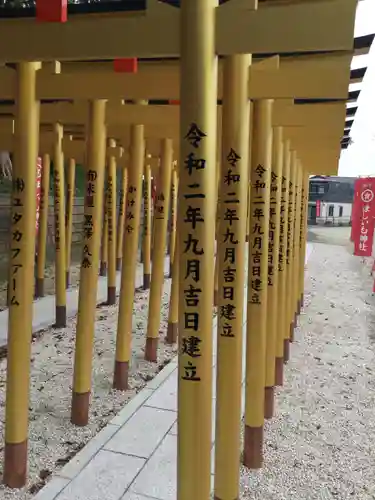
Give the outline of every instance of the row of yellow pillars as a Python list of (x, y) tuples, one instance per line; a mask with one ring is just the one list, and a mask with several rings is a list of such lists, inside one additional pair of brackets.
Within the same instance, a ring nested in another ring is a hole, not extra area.
[[(224, 83), (222, 145), (219, 175), (216, 170), (217, 57), (214, 52), (214, 0), (181, 1), (181, 142), (177, 201), (177, 172), (172, 170), (173, 144), (169, 138), (161, 140), (160, 160), (161, 164), (154, 218), (153, 268), (145, 262), (144, 285), (150, 286), (149, 313), (145, 349), (146, 360), (157, 360), (161, 296), (169, 205), (173, 209), (172, 227), (178, 228), (176, 241), (171, 240), (172, 266), (172, 291), (166, 342), (175, 342), (179, 333), (178, 429), (177, 500), (209, 500), (211, 490), (213, 318), (215, 231), (217, 240), (217, 374), (215, 476), (214, 492), (216, 500), (232, 500), (239, 497), (240, 444), (243, 356), (246, 352), (245, 377), (245, 426), (243, 462), (248, 468), (262, 467), (264, 419), (274, 415), (274, 387), (282, 384), (284, 362), (288, 359), (297, 315), (302, 304), (306, 222), (306, 202), (308, 178), (282, 129), (272, 127), (272, 100), (256, 101), (252, 110), (247, 95), (248, 55), (226, 57), (224, 64)], [(8, 486), (18, 487), (26, 483), (29, 369), (31, 338), (35, 196), (35, 160), (37, 156), (39, 121), (39, 104), (35, 98), (35, 63), (20, 63), (18, 70), (15, 167), (12, 202), (12, 236), (10, 282), (9, 333), (4, 479)], [(106, 153), (105, 100), (90, 102), (82, 258), (71, 412), (71, 423), (82, 426), (88, 423), (91, 386), (92, 355), (101, 236), (102, 232)], [(131, 355), (132, 318), (140, 220), (142, 177), (144, 172), (146, 207), (150, 202), (150, 170), (145, 161), (145, 131), (143, 125), (132, 125), (129, 156), (122, 211), (116, 227), (113, 209), (114, 169), (109, 158), (106, 200), (108, 251), (118, 267), (122, 257), (121, 280), (113, 386), (120, 390), (127, 390)], [(64, 222), (59, 215), (63, 202), (63, 157), (59, 138), (54, 150), (55, 196), (61, 196), (60, 204), (56, 209), (56, 224), (60, 230), (60, 251), (64, 240)], [(143, 244), (144, 257), (151, 253), (151, 218), (145, 220)], [(57, 309), (64, 306), (65, 278), (56, 295)], [(118, 245), (121, 229), (124, 233), (124, 243), (119, 253)], [(56, 137), (61, 138), (61, 127), (56, 125)], [(170, 200), (171, 175), (175, 186)], [(108, 297), (114, 293), (112, 278)], [(216, 177), (219, 185), (219, 203), (216, 191)], [(247, 292), (247, 308), (244, 312), (244, 297)], [(215, 227), (217, 204), (219, 211)]]
[[(116, 267), (121, 269), (121, 286), (113, 386), (120, 390), (127, 390), (131, 345), (132, 318), (139, 234), (142, 187), (142, 177), (145, 176), (144, 205), (144, 288), (151, 287), (147, 336), (145, 346), (145, 359), (156, 362), (159, 330), (171, 181), (177, 183), (177, 175), (172, 168), (173, 151), (171, 139), (161, 140), (159, 179), (154, 218), (154, 240), (153, 265), (151, 270), (151, 170), (145, 158), (144, 126), (136, 125), (131, 128), (130, 164), (123, 171), (119, 216), (116, 226), (116, 159), (109, 154), (107, 172), (106, 203), (107, 231), (102, 227), (106, 150), (105, 117), (106, 101), (90, 102), (90, 127), (88, 133), (88, 160), (85, 171), (86, 181), (82, 254), (71, 416), (72, 423), (80, 426), (88, 424), (91, 383), (92, 354), (101, 235), (108, 241), (108, 303), (116, 303)], [(21, 63), (18, 69), (19, 86), (17, 123), (27, 132), (27, 139), (17, 131), (18, 147), (16, 155), (12, 199), (12, 241), (10, 283), (6, 436), (4, 478), (6, 484), (13, 487), (22, 486), (26, 481), (29, 372), (33, 284), (29, 278), (33, 268), (25, 257), (34, 254), (35, 235), (29, 232), (35, 213), (35, 176), (30, 170), (37, 150), (39, 122), (39, 104), (35, 99), (35, 63)], [(63, 128), (59, 123), (55, 127), (56, 138), (53, 155), (54, 173), (56, 271), (56, 326), (66, 326), (66, 285), (68, 281), (65, 238), (71, 243), (72, 212), (74, 192), (74, 161), (68, 164), (67, 221), (64, 220), (64, 179), (62, 141)], [(41, 217), (38, 238), (39, 243), (37, 285), (43, 294), (43, 282), (47, 229), (50, 158), (45, 154), (42, 184)], [(177, 187), (175, 183), (172, 192), (173, 206), (171, 224), (170, 246), (175, 247)], [(171, 310), (177, 311), (177, 291), (175, 286), (171, 301)], [(122, 232), (124, 242), (119, 241)]]
[[(66, 301), (63, 283), (64, 269), (66, 289), (70, 284), (70, 271), (72, 243), (76, 163), (74, 159), (68, 159), (66, 181), (67, 179), (65, 223), (61, 223), (64, 216), (64, 184), (63, 155), (61, 144), (63, 130), (61, 124), (56, 124), (56, 141), (54, 155), (54, 216), (56, 263), (56, 326), (61, 327), (66, 326)], [(122, 168), (121, 188), (119, 194), (119, 210), (116, 224), (116, 204), (117, 192), (116, 188), (117, 170), (116, 159), (113, 155), (109, 155), (107, 166), (107, 184), (105, 192), (104, 215), (101, 243), (101, 257), (99, 273), (102, 277), (108, 274), (108, 295), (107, 302), (110, 306), (116, 303), (116, 271), (121, 270), (122, 256), (122, 245), (124, 237), (124, 225), (126, 208), (127, 168)], [(40, 216), (37, 249), (35, 297), (44, 297), (44, 278), (46, 263), (46, 252), (48, 232), (49, 191), (50, 173), (50, 154), (45, 154), (42, 161), (43, 169), (40, 202)], [(151, 170), (150, 166), (146, 161), (144, 176), (145, 189), (144, 194), (144, 226), (143, 243), (144, 265), (144, 289), (150, 288), (151, 269)], [(175, 219), (172, 213), (170, 239), (173, 252), (175, 226), (172, 221)], [(115, 141), (109, 140), (109, 147), (115, 147)], [(173, 183), (172, 194), (176, 192)]]

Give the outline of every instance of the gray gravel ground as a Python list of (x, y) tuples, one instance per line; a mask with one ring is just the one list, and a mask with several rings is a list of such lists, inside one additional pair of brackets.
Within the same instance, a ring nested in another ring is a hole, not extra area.
[[(0, 486), (0, 500), (26, 500), (32, 498), (52, 473), (62, 468), (100, 429), (104, 427), (133, 396), (167, 364), (177, 349), (164, 344), (168, 315), (170, 280), (165, 281), (161, 317), (159, 360), (158, 364), (143, 361), (148, 309), (148, 292), (137, 292), (133, 312), (133, 326), (132, 359), (130, 381), (131, 388), (127, 393), (111, 390), (117, 325), (117, 306), (104, 306), (97, 309), (96, 317), (92, 383), (93, 391), (89, 425), (85, 428), (78, 428), (70, 424), (70, 410), (76, 318), (69, 320), (66, 329), (46, 329), (41, 336), (33, 342), (31, 368), (30, 421), (29, 450), (29, 480), (26, 488), (13, 491)], [(3, 443), (3, 433), (6, 369), (6, 359), (0, 361), (0, 421), (1, 443)], [(2, 467), (2, 456), (0, 456), (0, 467)]]
[(300, 322), (291, 351), (291, 359), (286, 369), (284, 387), (277, 393), (277, 416), (265, 425), (265, 466), (261, 471), (251, 472), (241, 469), (241, 499), (274, 500), (344, 500), (348, 499), (363, 500), (375, 499), (375, 310), (369, 266), (364, 264), (360, 258), (352, 256), (348, 240), (335, 237), (331, 244), (315, 243), (308, 263), (305, 310), (300, 318)]

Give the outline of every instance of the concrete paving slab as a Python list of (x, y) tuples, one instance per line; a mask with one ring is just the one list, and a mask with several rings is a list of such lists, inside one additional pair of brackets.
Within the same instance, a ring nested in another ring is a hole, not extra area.
[(87, 466), (82, 471), (56, 498), (60, 500), (120, 500), (145, 463), (144, 459), (121, 454), (113, 453), (102, 449)]
[(100, 431), (95, 437), (91, 439), (85, 447), (67, 463), (59, 473), (59, 476), (69, 479), (74, 479), (96, 454), (112, 437), (119, 429), (119, 426), (109, 424)]
[(167, 410), (173, 411), (177, 411), (177, 368), (175, 370), (152, 396), (147, 400), (146, 405), (152, 407)]
[(150, 407), (146, 406), (142, 406), (113, 437), (105, 446), (104, 449), (115, 452), (145, 458), (149, 458), (154, 451), (168, 432), (176, 420), (177, 416), (175, 412)]
[(135, 493), (146, 495), (162, 500), (175, 500), (177, 496), (176, 491), (177, 461), (177, 436), (168, 434), (163, 441), (154, 454), (146, 464), (137, 478), (135, 482), (131, 485), (130, 490)]

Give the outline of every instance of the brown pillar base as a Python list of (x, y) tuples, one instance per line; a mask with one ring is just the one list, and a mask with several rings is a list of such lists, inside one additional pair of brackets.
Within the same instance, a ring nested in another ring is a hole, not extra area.
[(173, 270), (172, 271), (173, 266), (173, 262), (170, 262), (169, 271), (168, 278), (172, 279), (170, 278), (172, 278), (172, 274)]
[(284, 362), (284, 358), (276, 358), (275, 361), (275, 385), (278, 386), (283, 386), (283, 382)]
[(107, 263), (105, 262), (100, 262), (100, 266), (99, 275), (105, 277), (103, 276), (107, 276)]
[(152, 362), (157, 362), (157, 360), (158, 338), (147, 338), (146, 341), (145, 356), (145, 360)]
[(274, 387), (266, 387), (265, 390), (264, 414), (265, 419), (272, 419), (274, 415)]
[(71, 418), (71, 423), (77, 426), (83, 427), (87, 425), (89, 420), (90, 392), (82, 393), (73, 392), (72, 395)]
[(37, 298), (44, 297), (44, 278), (36, 278), (35, 283), (35, 297)]
[(68, 271), (66, 271), (66, 288), (68, 289), (70, 285), (70, 272)]
[(125, 391), (129, 388), (128, 384), (129, 366), (129, 362), (115, 361), (114, 375), (113, 382), (113, 388), (120, 391)]
[(259, 427), (252, 427), (245, 425), (244, 447), (243, 462), (244, 466), (250, 469), (258, 469), (262, 467), (263, 463), (263, 426)]
[(214, 292), (214, 306), (217, 306), (218, 304), (218, 292), (219, 294), (218, 290), (215, 289)]
[(290, 325), (290, 342), (294, 342), (294, 336), (295, 324), (293, 321)]
[(297, 302), (297, 315), (299, 315), (301, 311), (301, 303), (299, 299)]
[(149, 274), (144, 274), (143, 279), (143, 288), (144, 290), (148, 290), (150, 287), (151, 275)]
[(168, 322), (167, 333), (166, 337), (165, 338), (165, 342), (168, 344), (173, 344), (177, 342), (178, 332), (178, 323), (172, 323)]
[(56, 305), (56, 319), (55, 324), (54, 326), (58, 328), (62, 328), (66, 327), (66, 319), (67, 321), (66, 314), (66, 306), (60, 306)]
[(246, 235), (245, 240), (246, 243), (250, 242), (249, 241), (249, 235)]
[(304, 294), (301, 294), (300, 305), (300, 309), (303, 310), (304, 308)]
[(121, 271), (122, 265), (122, 260), (121, 258), (117, 258), (116, 261), (116, 271)]
[[(214, 498), (214, 500), (224, 500), (224, 497), (221, 498), (215, 495)], [(232, 499), (235, 500), (239, 500), (239, 497), (234, 498), (236, 499)]]
[(284, 339), (284, 364), (288, 362), (290, 358), (290, 340), (288, 339)]
[(26, 439), (24, 442), (15, 444), (9, 443), (5, 443), (4, 452), (4, 464), (3, 481), (4, 485), (10, 488), (21, 488), (26, 485), (27, 477), (27, 458), (28, 444)]
[(116, 287), (109, 286), (108, 288), (107, 297), (107, 304), (110, 305), (115, 305), (116, 303)]

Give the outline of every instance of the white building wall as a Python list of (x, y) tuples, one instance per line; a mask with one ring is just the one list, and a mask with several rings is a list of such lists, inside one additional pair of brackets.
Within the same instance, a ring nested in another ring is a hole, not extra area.
[[(325, 202), (321, 202), (321, 210), (320, 217), (316, 219), (322, 222), (329, 221), (327, 222), (337, 223), (341, 222), (344, 223), (348, 223), (350, 220), (352, 212), (352, 203), (341, 203)], [(333, 206), (333, 216), (329, 215), (330, 211), (328, 207)], [(340, 207), (342, 207), (342, 215), (340, 218)]]

